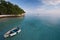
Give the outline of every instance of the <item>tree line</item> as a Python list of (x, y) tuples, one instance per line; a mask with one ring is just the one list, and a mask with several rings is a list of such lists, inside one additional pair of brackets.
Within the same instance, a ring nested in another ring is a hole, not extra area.
[(21, 14), (26, 12), (25, 11), (17, 5), (15, 5), (11, 3), (4, 0), (5, 1), (0, 1), (0, 15), (6, 14), (15, 15)]

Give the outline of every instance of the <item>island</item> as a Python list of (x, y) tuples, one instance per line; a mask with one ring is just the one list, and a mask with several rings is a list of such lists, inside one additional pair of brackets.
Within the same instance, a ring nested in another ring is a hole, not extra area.
[(11, 2), (3, 0), (0, 0), (0, 17), (15, 17), (20, 16), (24, 16), (25, 12), (24, 10), (17, 5), (16, 4), (12, 4)]

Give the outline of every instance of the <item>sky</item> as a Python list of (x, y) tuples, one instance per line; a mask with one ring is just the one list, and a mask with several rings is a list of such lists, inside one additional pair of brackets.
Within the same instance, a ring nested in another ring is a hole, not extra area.
[(9, 1), (14, 4), (16, 4), (28, 12), (30, 12), (34, 9), (36, 9), (38, 5), (41, 5), (41, 2), (38, 0), (6, 0)]
[(11, 3), (16, 4), (26, 11), (28, 13), (40, 13), (42, 15), (59, 15), (60, 13), (60, 0), (7, 0), (5, 1), (10, 1)]

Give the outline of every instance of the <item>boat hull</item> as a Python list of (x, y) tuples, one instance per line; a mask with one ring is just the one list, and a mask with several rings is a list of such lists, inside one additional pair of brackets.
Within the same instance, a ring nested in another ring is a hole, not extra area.
[(19, 30), (13, 33), (9, 34), (10, 31), (13, 31), (11, 30), (4, 34), (4, 38), (11, 37), (21, 32), (21, 29), (19, 29)]

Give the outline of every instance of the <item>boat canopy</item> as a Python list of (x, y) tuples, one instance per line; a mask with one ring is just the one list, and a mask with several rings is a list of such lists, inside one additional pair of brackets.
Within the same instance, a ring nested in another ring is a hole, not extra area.
[(11, 34), (18, 31), (19, 29), (19, 27), (17, 27), (17, 28), (9, 32), (11, 33), (8, 34)]

